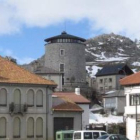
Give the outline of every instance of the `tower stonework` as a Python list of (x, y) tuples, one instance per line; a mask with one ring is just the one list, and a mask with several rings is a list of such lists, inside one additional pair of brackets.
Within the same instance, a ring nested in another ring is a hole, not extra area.
[(45, 54), (45, 66), (53, 69), (60, 72), (61, 73), (63, 73), (63, 80), (62, 85), (64, 90), (71, 90), (75, 88), (75, 87), (79, 87), (82, 88), (86, 86), (86, 79), (85, 60), (85, 45), (84, 43), (86, 40), (82, 38), (67, 34), (66, 32), (62, 32), (61, 35), (60, 35), (45, 39), (45, 40), (47, 43), (45, 47), (46, 47)]

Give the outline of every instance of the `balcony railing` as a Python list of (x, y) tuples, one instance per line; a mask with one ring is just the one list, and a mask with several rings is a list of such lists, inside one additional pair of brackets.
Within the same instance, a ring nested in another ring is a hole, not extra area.
[(26, 111), (27, 113), (27, 105), (25, 104), (14, 104), (13, 101), (10, 105), (9, 103), (9, 112), (12, 114), (22, 114), (23, 115)]

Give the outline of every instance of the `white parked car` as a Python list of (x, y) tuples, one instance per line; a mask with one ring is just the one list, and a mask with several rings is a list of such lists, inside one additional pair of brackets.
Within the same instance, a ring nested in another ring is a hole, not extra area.
[(99, 137), (103, 135), (107, 134), (107, 132), (99, 130), (83, 130), (79, 131), (74, 131), (73, 136), (73, 140), (95, 140)]

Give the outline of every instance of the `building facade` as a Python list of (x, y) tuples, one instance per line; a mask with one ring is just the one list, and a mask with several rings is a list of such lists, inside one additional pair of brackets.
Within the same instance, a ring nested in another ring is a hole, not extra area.
[(123, 115), (124, 113), (124, 108), (126, 105), (126, 99), (124, 94), (124, 90), (116, 90), (106, 93), (108, 95), (104, 96), (103, 97), (103, 102), (104, 110), (106, 113), (110, 113), (116, 115)]
[(64, 90), (70, 89), (72, 87), (84, 87), (86, 84), (86, 79), (85, 60), (85, 43), (84, 45), (85, 39), (70, 35), (65, 32), (61, 32), (63, 33), (60, 35), (45, 39), (46, 43), (47, 42), (46, 46), (45, 57), (45, 66), (51, 68), (55, 70), (63, 73), (62, 84)]
[(120, 79), (120, 83), (123, 87), (124, 86), (126, 98), (126, 103), (125, 110), (124, 119), (126, 122), (126, 134), (128, 138), (133, 140), (136, 139), (140, 139), (140, 88), (139, 83), (140, 85), (140, 72), (139, 72), (137, 73), (136, 73), (127, 77), (126, 77), (121, 80)]
[(110, 65), (107, 65), (102, 68), (102, 69), (97, 72), (96, 76), (96, 80), (97, 90), (99, 94), (105, 94), (107, 92), (111, 90), (120, 90), (121, 87), (120, 86), (119, 80), (128, 75), (133, 74), (133, 71), (125, 64), (114, 64)]
[(12, 140), (16, 139), (27, 140), (27, 139), (32, 140), (44, 140), (49, 139), (49, 140), (53, 139), (52, 129), (48, 129), (52, 122), (52, 96), (53, 88), (57, 87), (56, 86), (54, 82), (47, 80), (31, 73), (11, 62), (1, 57), (0, 58), (0, 65), (1, 63), (0, 72), (0, 126), (0, 139), (3, 140)]

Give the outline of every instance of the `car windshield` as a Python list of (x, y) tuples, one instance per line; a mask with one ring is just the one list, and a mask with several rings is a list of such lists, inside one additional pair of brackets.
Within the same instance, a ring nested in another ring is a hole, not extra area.
[(99, 139), (105, 139), (110, 135), (103, 135), (100, 137), (97, 138)]

